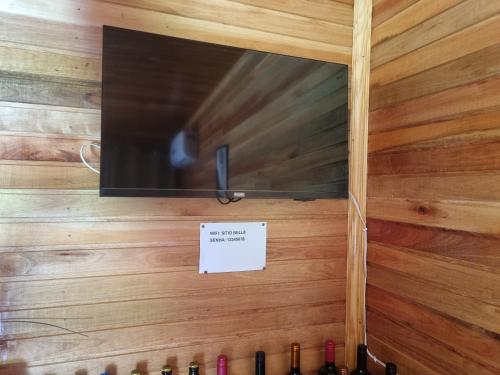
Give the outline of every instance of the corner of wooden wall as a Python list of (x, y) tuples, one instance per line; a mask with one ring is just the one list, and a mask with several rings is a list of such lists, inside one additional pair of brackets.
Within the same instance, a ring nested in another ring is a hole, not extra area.
[[(354, 0), (354, 7), (352, 65), (351, 88), (351, 109), (349, 143), (349, 192), (358, 200), (363, 220), (366, 220), (367, 164), (368, 130), (370, 61), (372, 0)], [(350, 369), (354, 368), (356, 361), (356, 346), (364, 340), (365, 324), (364, 318), (365, 282), (365, 272), (363, 252), (363, 224), (358, 215), (351, 199), (348, 211), (348, 242), (347, 265), (346, 308), (345, 363)]]

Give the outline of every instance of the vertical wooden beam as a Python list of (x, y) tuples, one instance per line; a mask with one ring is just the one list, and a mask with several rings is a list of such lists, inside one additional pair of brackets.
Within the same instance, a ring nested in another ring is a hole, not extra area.
[[(353, 196), (358, 200), (362, 216), (366, 218), (367, 155), (368, 133), (369, 90), (372, 4), (372, 0), (354, 0), (354, 9), (351, 89), (350, 145), (349, 174), (349, 189)], [(365, 274), (363, 254), (363, 224), (356, 212), (354, 204), (350, 200), (348, 215), (349, 226), (348, 239), (346, 305), (346, 331), (345, 346), (346, 364), (350, 369), (354, 368), (356, 360), (356, 346), (364, 340), (364, 326)]]

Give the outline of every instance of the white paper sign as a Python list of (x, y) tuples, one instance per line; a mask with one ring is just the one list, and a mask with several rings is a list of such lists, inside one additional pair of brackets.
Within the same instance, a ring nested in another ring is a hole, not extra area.
[(228, 222), (224, 223), (200, 223), (200, 252), (199, 273), (210, 273), (261, 270), (265, 269), (266, 263), (266, 233), (267, 223), (263, 222)]

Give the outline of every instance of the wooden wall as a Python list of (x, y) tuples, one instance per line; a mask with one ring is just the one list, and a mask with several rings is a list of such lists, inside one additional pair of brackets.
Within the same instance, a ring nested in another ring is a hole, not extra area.
[(483, 0), (409, 1), (378, 0), (374, 2), (371, 69), (368, 202), (369, 236), (368, 338), (371, 349), (384, 360), (399, 362), (401, 375), (467, 373), (491, 375), (500, 373), (500, 179), (500, 2)]
[[(136, 366), (154, 373), (168, 360), (183, 373), (192, 358), (201, 361), (208, 374), (214, 373), (214, 359), (221, 350), (229, 354), (231, 372), (250, 373), (253, 365), (253, 351), (259, 348), (267, 351), (270, 372), (283, 374), (288, 366), (288, 342), (298, 339), (303, 345), (303, 367), (308, 374), (321, 362), (321, 341), (332, 335), (339, 341), (339, 358), (343, 359), (345, 304), (346, 202), (244, 201), (226, 208), (211, 200), (123, 199), (97, 198), (97, 177), (79, 163), (78, 149), (83, 142), (98, 140), (100, 131), (101, 27), (105, 24), (319, 59), (347, 63), (350, 59), (352, 24), (352, 2), (348, 0), (328, 1), (218, 0), (54, 1), (0, 1), (0, 242), (1, 374), (96, 374), (108, 367), (111, 373), (125, 374)], [(200, 276), (197, 272), (198, 222), (211, 220), (265, 220), (269, 222), (268, 268), (263, 272)]]

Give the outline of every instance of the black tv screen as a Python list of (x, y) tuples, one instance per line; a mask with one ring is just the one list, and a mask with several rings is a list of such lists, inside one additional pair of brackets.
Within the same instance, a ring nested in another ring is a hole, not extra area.
[(220, 45), (104, 26), (103, 31), (102, 117), (100, 196), (252, 197), (276, 197), (302, 199), (331, 198), (345, 198), (347, 194), (348, 166), (348, 68), (344, 65)]

